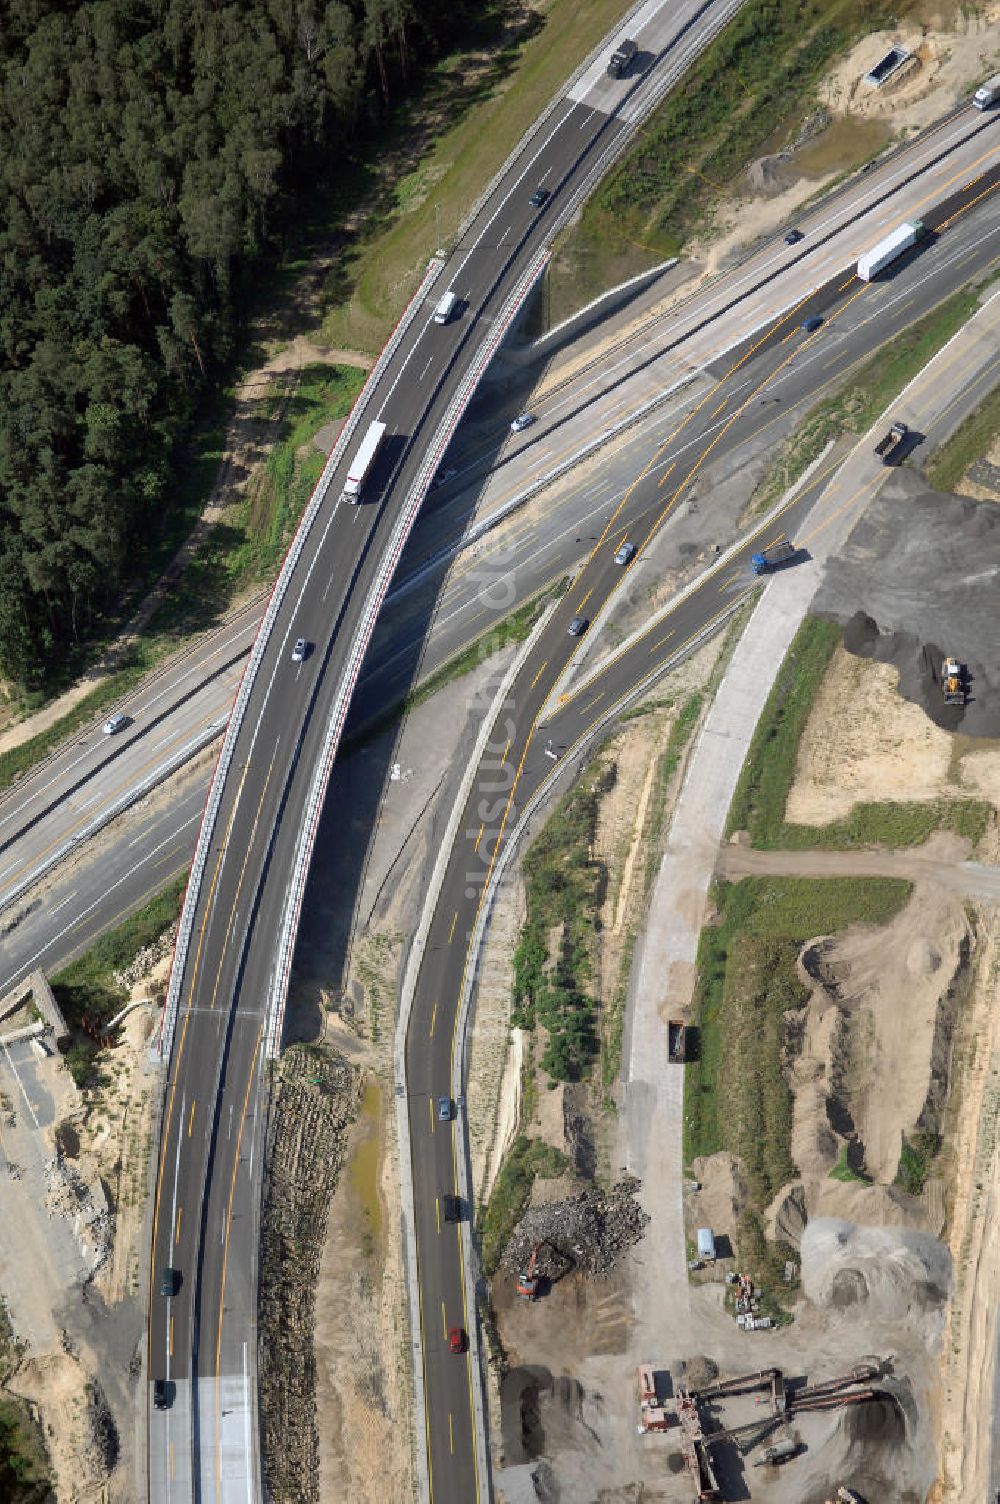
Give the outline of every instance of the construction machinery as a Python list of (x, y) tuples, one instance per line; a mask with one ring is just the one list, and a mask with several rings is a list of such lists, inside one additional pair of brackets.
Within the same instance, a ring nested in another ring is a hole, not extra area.
[[(554, 1283), (573, 1266), (573, 1259), (561, 1251), (548, 1239), (542, 1239), (533, 1249), (526, 1269), (517, 1276), (516, 1291), (518, 1296), (529, 1301), (535, 1301)], [(549, 1250), (551, 1256), (546, 1262), (549, 1267), (539, 1270), (539, 1258), (544, 1250)]]
[(966, 701), (966, 676), (965, 667), (955, 657), (946, 657), (942, 665), (942, 688), (945, 705), (964, 705)]

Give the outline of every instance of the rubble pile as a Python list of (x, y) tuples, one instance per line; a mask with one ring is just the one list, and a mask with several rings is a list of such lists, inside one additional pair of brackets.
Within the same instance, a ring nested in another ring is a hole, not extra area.
[(332, 1050), (292, 1046), (282, 1059), (270, 1121), (267, 1179), (262, 1219), (260, 1297), (261, 1353), (259, 1379), (262, 1401), (264, 1471), (269, 1497), (278, 1504), (306, 1504), (319, 1499), (319, 1446), (315, 1394), (315, 1293), (330, 1203), (344, 1162), (349, 1124), (355, 1116), (362, 1080), (360, 1072)]
[(50, 1217), (60, 1216), (68, 1222), (75, 1238), (88, 1274), (92, 1275), (105, 1263), (111, 1252), (114, 1229), (114, 1220), (99, 1180), (89, 1183), (74, 1165), (58, 1155), (45, 1163), (46, 1205)]
[(516, 1276), (526, 1269), (533, 1251), (538, 1248), (535, 1269), (540, 1276), (554, 1281), (567, 1272), (567, 1265), (590, 1275), (601, 1276), (610, 1273), (624, 1252), (639, 1241), (650, 1219), (635, 1197), (641, 1183), (636, 1177), (625, 1177), (606, 1192), (596, 1187), (587, 1188), (566, 1200), (531, 1207), (520, 1221), (505, 1249), (501, 1263), (506, 1272)]
[(130, 991), (164, 960), (171, 955), (174, 947), (178, 926), (176, 921), (156, 939), (138, 952), (128, 966), (113, 973), (114, 981), (120, 986)]

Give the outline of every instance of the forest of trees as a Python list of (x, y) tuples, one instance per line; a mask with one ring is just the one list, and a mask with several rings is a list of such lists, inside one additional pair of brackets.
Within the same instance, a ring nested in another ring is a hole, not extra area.
[(298, 194), (310, 191), (320, 170), (350, 154), (427, 60), (440, 52), (483, 7), (475, 0), (174, 0), (0, 0), (0, 673), (28, 688), (51, 680), (55, 666), (72, 661), (115, 601), (171, 505), (171, 461), (200, 401), (224, 373), (253, 282), (252, 269), (268, 253)]

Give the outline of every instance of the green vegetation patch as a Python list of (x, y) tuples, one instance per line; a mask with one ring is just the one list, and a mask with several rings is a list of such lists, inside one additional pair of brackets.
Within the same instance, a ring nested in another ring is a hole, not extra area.
[(480, 1227), (482, 1260), (484, 1271), (488, 1277), (496, 1272), (502, 1252), (527, 1206), (535, 1177), (550, 1179), (563, 1175), (568, 1167), (568, 1161), (565, 1155), (555, 1147), (519, 1134), (499, 1171), (487, 1206), (481, 1216)]
[(991, 814), (991, 805), (976, 799), (937, 800), (924, 803), (882, 802), (856, 804), (844, 819), (820, 826), (792, 824), (785, 820), (786, 801), (793, 782), (800, 741), (825, 674), (842, 635), (838, 624), (816, 617), (807, 617), (793, 640), (759, 720), (737, 784), (726, 825), (727, 837), (739, 830), (747, 830), (753, 846), (764, 849), (846, 848), (879, 845), (898, 847), (920, 845), (935, 831), (948, 828), (976, 845), (985, 833)]
[[(696, 1048), (685, 1069), (684, 1158), (687, 1165), (696, 1157), (725, 1150), (741, 1158), (749, 1189), (748, 1216), (759, 1218), (777, 1189), (796, 1174), (791, 1152), (791, 1096), (782, 1070), (787, 1056), (787, 1016), (803, 1005), (809, 994), (797, 975), (796, 960), (803, 943), (815, 936), (835, 933), (854, 923), (885, 924), (898, 914), (910, 895), (909, 882), (877, 879), (861, 880), (747, 879), (734, 884), (718, 884), (713, 894), (718, 917), (700, 935), (694, 1016), (697, 1027)], [(778, 1262), (758, 1264), (741, 1242), (740, 1257), (762, 1279), (773, 1279)]]
[(910, 1137), (904, 1136), (898, 1167), (894, 1183), (912, 1195), (919, 1195), (923, 1190), (934, 1158), (940, 1149), (941, 1141), (937, 1134), (928, 1130), (918, 1130)]
[(954, 491), (970, 464), (986, 455), (1000, 431), (1000, 387), (997, 387), (984, 401), (960, 426), (948, 441), (939, 447), (926, 470), (930, 482), (936, 489), (947, 492)]
[(830, 1171), (828, 1177), (846, 1183), (853, 1183), (872, 1184), (870, 1177), (852, 1167), (850, 1162), (851, 1154), (850, 1144), (844, 1143), (842, 1147), (836, 1163)]
[(513, 1024), (527, 1029), (543, 1023), (549, 1035), (539, 1064), (554, 1081), (574, 1081), (584, 1077), (599, 1049), (596, 1021), (597, 1003), (589, 994), (595, 933), (606, 890), (607, 869), (592, 853), (601, 799), (615, 785), (617, 765), (599, 756), (583, 774), (578, 785), (563, 797), (524, 857), (523, 872), (526, 888), (527, 916), (513, 960)]
[(0, 1399), (0, 1495), (7, 1504), (45, 1504), (53, 1498), (51, 1477), (41, 1424), (33, 1416), (24, 1401)]
[[(98, 1025), (110, 1019), (127, 1001), (128, 993), (115, 979), (114, 973), (125, 969), (140, 951), (160, 938), (180, 914), (187, 882), (187, 873), (176, 879), (135, 913), (101, 936), (88, 951), (67, 966), (52, 979), (53, 992), (67, 1022), (74, 1029), (79, 1029), (84, 1018)], [(74, 1041), (67, 1055), (67, 1062), (78, 1086), (84, 1086), (92, 1082), (97, 1043), (85, 1036)]]

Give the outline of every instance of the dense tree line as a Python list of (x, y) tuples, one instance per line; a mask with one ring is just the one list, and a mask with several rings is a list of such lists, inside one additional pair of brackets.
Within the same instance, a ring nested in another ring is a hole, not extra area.
[(201, 396), (229, 357), (253, 267), (267, 251), (297, 192), (308, 191), (322, 165), (342, 159), (422, 64), (454, 36), (476, 0), (156, 0), (0, 0), (0, 671), (23, 684), (38, 684), (86, 640), (171, 504), (170, 458)]

